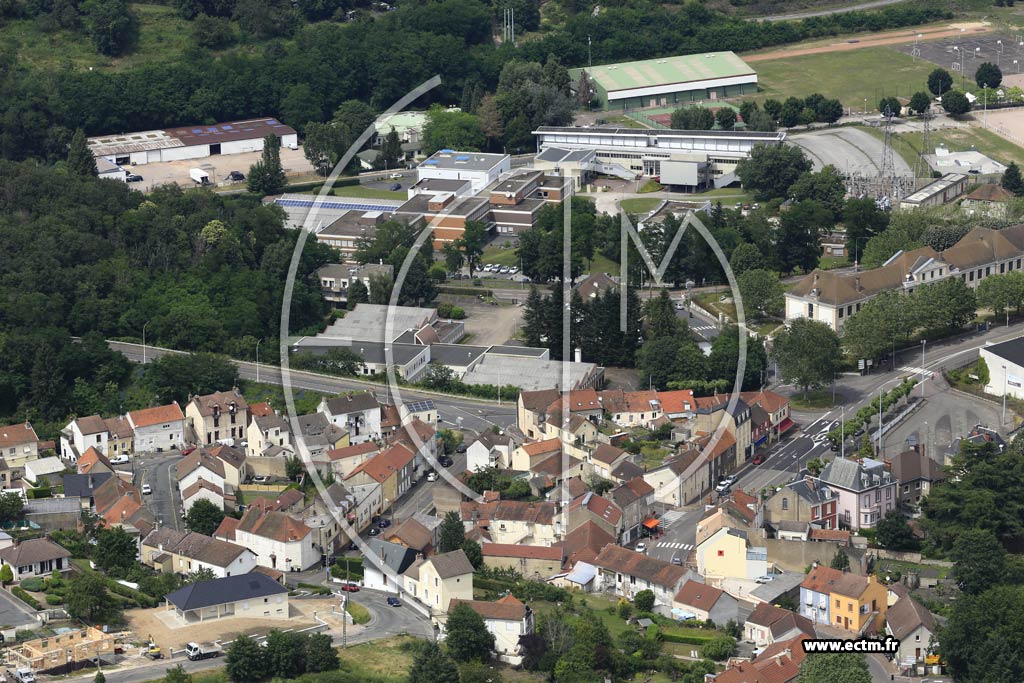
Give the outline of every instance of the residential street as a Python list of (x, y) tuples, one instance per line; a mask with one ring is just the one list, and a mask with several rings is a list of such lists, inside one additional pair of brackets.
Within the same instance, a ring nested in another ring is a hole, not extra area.
[(176, 450), (165, 453), (148, 454), (137, 457), (135, 461), (135, 483), (140, 487), (144, 484), (150, 484), (152, 493), (144, 497), (144, 501), (162, 526), (168, 526), (178, 530), (184, 529), (180, 516), (181, 501), (176, 485), (176, 477), (172, 477), (172, 470), (175, 464), (181, 460), (181, 456)]

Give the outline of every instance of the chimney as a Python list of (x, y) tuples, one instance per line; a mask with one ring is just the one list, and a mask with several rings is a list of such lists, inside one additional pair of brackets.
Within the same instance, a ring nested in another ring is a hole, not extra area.
[(577, 347), (575, 350), (574, 357), (575, 362), (580, 363), (582, 362), (582, 353), (581, 349)]
[(89, 490), (93, 489), (94, 485), (94, 479), (92, 474), (90, 474), (89, 473), (87, 481)]
[(861, 291), (861, 280), (859, 275), (859, 273), (855, 279), (855, 285), (856, 291)]

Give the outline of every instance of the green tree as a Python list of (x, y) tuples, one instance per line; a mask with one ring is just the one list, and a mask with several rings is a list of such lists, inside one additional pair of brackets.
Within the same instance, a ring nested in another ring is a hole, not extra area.
[(818, 120), (825, 123), (832, 124), (837, 122), (842, 116), (844, 112), (843, 106), (840, 100), (832, 98), (822, 101), (816, 110), (818, 115)]
[[(939, 648), (955, 681), (966, 683), (984, 683), (988, 681), (1024, 680), (1024, 626), (1021, 622), (1021, 611), (1024, 607), (1024, 585), (995, 585), (978, 595), (965, 595), (957, 598), (956, 606), (939, 635)], [(991, 653), (999, 653), (996, 658)]]
[(424, 153), (429, 155), (441, 149), (451, 149), (461, 151), (481, 151), (487, 143), (478, 116), (464, 112), (448, 111), (436, 105), (428, 111), (427, 120), (423, 130)]
[(646, 613), (653, 611), (655, 597), (652, 591), (645, 589), (636, 593), (634, 597), (634, 605), (638, 612)]
[(247, 180), (249, 192), (262, 195), (279, 194), (285, 186), (286, 180), (280, 159), (280, 140), (272, 134), (265, 137), (263, 141), (263, 149), (260, 160), (251, 166)]
[(143, 381), (155, 395), (159, 401), (167, 403), (174, 401), (184, 404), (191, 395), (203, 395), (228, 389), (238, 383), (238, 369), (227, 357), (209, 353), (195, 353), (193, 354), (170, 354), (154, 359), (144, 367)]
[(390, 300), (393, 287), (393, 281), (384, 273), (375, 273), (370, 275), (369, 298), (369, 303), (374, 304), (390, 304)]
[(677, 336), (663, 336), (648, 341), (641, 346), (636, 355), (636, 366), (642, 378), (649, 379), (650, 383), (660, 390), (667, 388), (669, 380), (674, 378), (674, 367), (681, 341)]
[(19, 493), (13, 492), (8, 492), (0, 495), (0, 524), (9, 524), (21, 520), (24, 507), (24, 501)]
[(953, 77), (949, 72), (941, 68), (937, 68), (931, 72), (927, 80), (928, 89), (934, 97), (941, 97), (952, 88), (953, 82)]
[(99, 669), (94, 677), (93, 683), (106, 683), (106, 679), (104, 674)]
[(968, 113), (971, 109), (970, 103), (964, 93), (956, 90), (948, 90), (942, 95), (941, 102), (943, 108), (950, 116), (960, 116)]
[(680, 329), (681, 321), (676, 315), (673, 304), (666, 290), (662, 290), (657, 297), (649, 299), (644, 306), (644, 316), (646, 339), (653, 340), (663, 337), (676, 337), (680, 335)]
[(736, 247), (730, 256), (729, 264), (736, 276), (738, 276), (749, 270), (762, 269), (765, 265), (765, 257), (761, 250), (754, 244), (747, 242), (743, 242)]
[(136, 543), (132, 537), (120, 526), (102, 528), (96, 535), (96, 543), (94, 556), (96, 565), (107, 571), (117, 570), (126, 571), (135, 565), (137, 549)]
[(351, 281), (348, 291), (346, 303), (347, 310), (353, 310), (357, 304), (369, 302), (369, 292), (362, 279), (356, 278)]
[(125, 0), (85, 0), (80, 7), (88, 35), (97, 51), (106, 56), (117, 56), (126, 52), (134, 45), (138, 32), (138, 16)]
[(926, 92), (920, 91), (913, 94), (908, 105), (911, 110), (919, 115), (923, 114), (929, 110), (931, 105), (931, 98)]
[(899, 251), (910, 251), (923, 246), (920, 238), (912, 236), (908, 230), (895, 225), (890, 225), (889, 228), (871, 237), (861, 249), (861, 263), (864, 268), (875, 268), (880, 266)]
[[(482, 548), (480, 544), (475, 541), (467, 539), (462, 543), (461, 547), (474, 569), (479, 569), (483, 564)], [(516, 499), (521, 497), (520, 492), (513, 489), (520, 482), (513, 482), (504, 493), (503, 497), (511, 499)], [(529, 494), (528, 484), (525, 493)]]
[(800, 665), (797, 683), (871, 683), (872, 678), (866, 661), (862, 655), (855, 655), (835, 653), (816, 653), (807, 655)]
[(447, 636), (446, 640), (448, 653), (456, 662), (479, 661), (487, 661), (494, 647), (494, 635), (488, 630), (482, 617), (467, 604), (463, 602), (458, 604), (449, 611), (446, 626)]
[(904, 515), (895, 509), (888, 512), (878, 523), (876, 529), (876, 540), (884, 548), (897, 551), (912, 551), (917, 549), (919, 544)]
[(839, 339), (834, 330), (826, 324), (808, 319), (801, 318), (791, 322), (789, 327), (778, 335), (773, 344), (772, 354), (778, 364), (778, 369), (785, 382), (795, 384), (803, 389), (805, 393), (808, 389), (826, 384), (834, 380), (842, 357)]
[(112, 599), (108, 592), (106, 582), (103, 576), (94, 572), (86, 572), (77, 575), (70, 580), (65, 606), (70, 615), (83, 620), (90, 624), (96, 624), (104, 621), (116, 614), (116, 608)]
[(457, 667), (453, 660), (443, 652), (435, 642), (428, 641), (420, 647), (414, 658), (408, 674), (408, 683), (459, 683), (459, 675)]
[(979, 87), (994, 89), (998, 88), (1002, 81), (1003, 74), (999, 66), (990, 62), (984, 62), (977, 68), (975, 76), (975, 81)]
[(740, 161), (736, 170), (744, 188), (752, 191), (762, 200), (786, 197), (790, 188), (802, 173), (810, 171), (813, 166), (799, 147), (787, 145), (755, 145), (749, 157)]
[(797, 201), (816, 200), (830, 211), (834, 220), (838, 220), (842, 215), (846, 190), (844, 178), (833, 165), (826, 165), (820, 172), (804, 172), (789, 189), (790, 196)]
[(848, 571), (850, 567), (849, 557), (842, 549), (838, 549), (830, 564), (831, 568), (841, 571)]
[(766, 270), (756, 269), (746, 271), (737, 277), (737, 284), (743, 300), (745, 314), (753, 318), (765, 318), (779, 315), (783, 311), (784, 302), (782, 285), (777, 274)]
[(275, 677), (289, 679), (302, 675), (305, 671), (305, 662), (306, 644), (304, 635), (294, 631), (281, 631), (273, 628), (268, 634), (262, 649), (265, 664), (269, 672)]
[(858, 359), (878, 359), (890, 352), (895, 341), (906, 339), (909, 335), (913, 325), (910, 319), (909, 300), (898, 292), (883, 292), (863, 305), (861, 310), (848, 318), (844, 326), (842, 342), (851, 356)]
[(399, 135), (393, 126), (385, 136), (375, 163), (375, 167), (381, 169), (392, 169), (401, 167), (404, 156)]
[(847, 200), (843, 210), (844, 223), (846, 228), (846, 247), (847, 253), (859, 261), (862, 257), (862, 252), (866, 244), (867, 240), (885, 230), (888, 225), (889, 219), (888, 214), (879, 207), (873, 198), (869, 197), (858, 198), (852, 197)]
[(1022, 178), (1020, 169), (1016, 162), (1011, 161), (1004, 172), (1001, 181), (1001, 186), (1006, 190), (1018, 196), (1024, 196), (1024, 181)]
[(213, 580), (217, 578), (212, 569), (206, 567), (202, 567), (189, 573), (186, 577), (183, 583), (188, 584), (194, 584)]
[(733, 655), (736, 649), (735, 642), (731, 637), (716, 637), (704, 644), (701, 648), (700, 653), (702, 658), (720, 661), (727, 659)]
[(6, 586), (14, 581), (13, 571), (10, 565), (4, 564), (0, 569), (0, 584)]
[(878, 104), (878, 111), (884, 116), (888, 115), (895, 116), (899, 116), (902, 110), (902, 106), (896, 97), (888, 96), (890, 97), (883, 97)]
[(504, 134), (504, 124), (494, 96), (490, 95), (486, 95), (482, 100), (477, 113), (481, 129), (487, 141), (487, 149), (494, 149)]
[(181, 664), (178, 664), (174, 667), (166, 670), (162, 683), (193, 683), (193, 679), (191, 675), (185, 671)]
[(449, 511), (445, 516), (440, 526), (438, 537), (438, 542), (437, 553), (447, 553), (461, 548), (465, 541), (465, 532), (463, 523), (457, 511)]
[(339, 126), (332, 122), (325, 123), (309, 122), (305, 126), (305, 135), (303, 143), (303, 154), (318, 173), (327, 176), (340, 159), (345, 150), (343, 148), (343, 131)]
[(492, 666), (482, 662), (473, 661), (464, 663), (459, 665), (459, 683), (502, 683), (503, 679), (499, 671)]
[(487, 232), (487, 225), (481, 221), (470, 220), (466, 222), (462, 236), (456, 241), (456, 245), (462, 252), (471, 277), (479, 265), (480, 258), (483, 253), (484, 243)]
[(238, 635), (226, 649), (226, 670), (229, 680), (233, 683), (248, 683), (261, 680), (268, 676), (269, 670), (263, 648), (254, 640), (245, 635)]
[(318, 673), (338, 670), (340, 664), (338, 654), (333, 645), (331, 637), (324, 633), (316, 633), (310, 635), (306, 640), (305, 668), (308, 673)]
[(690, 106), (678, 109), (672, 112), (670, 123), (672, 129), (681, 130), (711, 130), (715, 122), (715, 116), (713, 111), (709, 108), (698, 106)]
[(98, 172), (94, 156), (87, 146), (86, 136), (82, 130), (78, 128), (72, 137), (69, 146), (67, 158), (67, 167), (69, 172), (75, 175), (93, 177), (97, 176)]
[(1003, 581), (1007, 562), (1007, 554), (1001, 543), (991, 531), (980, 529), (970, 529), (960, 534), (953, 543), (950, 557), (954, 564), (953, 574), (957, 584), (965, 594), (976, 595)]
[(781, 270), (785, 275), (797, 267), (807, 273), (817, 267), (820, 257), (819, 237), (833, 221), (829, 210), (815, 200), (807, 200), (796, 204), (783, 214), (776, 241), (777, 259)]
[(223, 510), (212, 502), (206, 499), (199, 499), (188, 508), (184, 520), (190, 530), (211, 537), (226, 515)]
[(733, 130), (737, 121), (737, 116), (735, 111), (729, 107), (724, 106), (719, 108), (715, 115), (715, 120), (721, 130)]
[(323, 116), (323, 103), (321, 99), (307, 83), (297, 83), (289, 88), (280, 105), (281, 117), (282, 121), (296, 129), (300, 135), (305, 134), (306, 123), (322, 121)]

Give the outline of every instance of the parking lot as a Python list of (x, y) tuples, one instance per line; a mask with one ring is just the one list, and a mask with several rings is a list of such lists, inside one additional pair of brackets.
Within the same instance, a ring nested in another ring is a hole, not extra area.
[(940, 462), (946, 449), (965, 435), (970, 429), (979, 424), (998, 429), (1001, 417), (1001, 405), (957, 392), (944, 391), (927, 397), (925, 404), (908, 419), (886, 434), (884, 441), (886, 455), (891, 456), (906, 450), (912, 442), (925, 444), (925, 450)]
[[(200, 168), (207, 172), (212, 184), (224, 187), (237, 186), (241, 189), (245, 188), (245, 181), (230, 181), (226, 179), (231, 171), (239, 171), (244, 175), (248, 174), (250, 166), (260, 159), (262, 152), (248, 152), (236, 154), (215, 156), (196, 159), (144, 164), (124, 167), (129, 172), (142, 176), (143, 181), (129, 184), (136, 189), (147, 191), (157, 186), (170, 183), (186, 187), (195, 187), (195, 182), (189, 177), (189, 169)], [(297, 151), (282, 146), (280, 156), (283, 169), (288, 176), (302, 175), (314, 172), (312, 166), (305, 157), (301, 147)]]
[(961, 52), (966, 56), (964, 74), (965, 80), (973, 82), (973, 76), (979, 66), (985, 62), (996, 63), (1004, 72), (1017, 71), (1012, 60), (1017, 59), (1020, 63), (1024, 63), (1024, 35), (1016, 35), (989, 33), (977, 33), (964, 30), (959, 36), (932, 41), (894, 45), (890, 47), (899, 51), (935, 64), (952, 72), (960, 72)]

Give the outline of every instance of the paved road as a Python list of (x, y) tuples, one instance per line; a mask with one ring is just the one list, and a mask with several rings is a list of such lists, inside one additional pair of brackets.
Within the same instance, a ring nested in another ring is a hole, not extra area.
[(29, 624), (38, 624), (36, 617), (36, 612), (23, 603), (17, 598), (10, 594), (5, 590), (0, 590), (0, 628), (13, 628), (17, 626)]
[(748, 19), (751, 21), (766, 21), (771, 22), (792, 20), (829, 15), (854, 11), (878, 8), (903, 2), (905, 0), (870, 0), (872, 1), (855, 4), (849, 4), (828, 9), (794, 13), (773, 15), (764, 17), (759, 17)]
[[(403, 401), (418, 399), (430, 399), (434, 401), (444, 422), (456, 428), (468, 428), (478, 432), (496, 425), (503, 429), (516, 421), (516, 405), (506, 402), (499, 407), (496, 402), (479, 399), (444, 396), (401, 388), (400, 396)], [(390, 400), (390, 388), (379, 384), (292, 370), (290, 376), (292, 387), (332, 394), (354, 390), (369, 390), (381, 400)], [(142, 362), (142, 345), (120, 342), (108, 342), (111, 348), (122, 353), (133, 362)], [(281, 368), (261, 364), (258, 369), (259, 382), (281, 385)], [(234, 360), (243, 379), (255, 380), (257, 376), (257, 367), (255, 363)], [(147, 346), (145, 352), (147, 361), (166, 354), (181, 352)]]
[[(851, 128), (829, 128), (790, 136), (789, 141), (803, 149), (811, 160), (816, 172), (826, 165), (831, 165), (845, 174), (856, 173), (868, 176), (877, 176), (880, 172), (883, 146), (883, 142), (862, 130)], [(894, 171), (898, 176), (913, 175), (913, 171), (900, 154), (893, 154)]]
[(664, 530), (663, 535), (659, 539), (645, 541), (648, 545), (647, 555), (666, 561), (674, 561), (685, 562), (687, 556), (695, 544), (696, 525), (704, 512), (703, 505), (697, 504), (676, 511), (663, 513), (661, 517)]
[(182, 458), (176, 450), (172, 452), (142, 456), (136, 459), (136, 477), (135, 481), (136, 485), (150, 484), (153, 493), (144, 497), (146, 505), (161, 524), (179, 530), (184, 528), (180, 516), (181, 502), (179, 493), (176, 486), (177, 476), (172, 476), (174, 467)]

